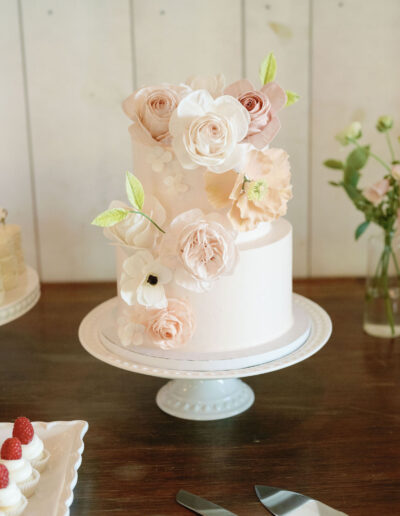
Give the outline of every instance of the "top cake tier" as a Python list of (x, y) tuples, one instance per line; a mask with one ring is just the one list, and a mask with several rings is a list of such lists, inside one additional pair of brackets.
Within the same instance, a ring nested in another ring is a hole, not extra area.
[[(125, 112), (133, 122), (129, 129), (133, 146), (134, 173), (141, 180), (148, 199), (147, 211), (157, 210), (162, 219), (170, 220), (179, 214), (193, 208), (199, 208), (204, 212), (220, 211), (226, 215), (235, 230), (244, 231), (254, 230), (259, 223), (277, 219), (286, 212), (286, 205), (291, 196), (290, 173), (287, 153), (280, 149), (269, 148), (270, 143), (280, 129), (280, 124), (277, 112), (286, 105), (287, 97), (283, 89), (274, 81), (269, 82), (258, 89), (246, 80), (240, 80), (226, 87), (222, 74), (214, 77), (197, 77), (179, 85), (163, 84), (159, 86), (142, 88), (130, 95), (123, 104)], [(160, 209), (154, 198), (158, 200), (165, 212)]]

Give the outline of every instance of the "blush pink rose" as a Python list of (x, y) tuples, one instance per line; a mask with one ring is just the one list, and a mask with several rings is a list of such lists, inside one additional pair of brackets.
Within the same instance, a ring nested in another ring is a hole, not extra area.
[(167, 146), (170, 142), (169, 123), (172, 114), (177, 107), (181, 99), (191, 91), (189, 87), (185, 85), (178, 86), (166, 84), (163, 84), (157, 87), (154, 86), (141, 88), (130, 95), (123, 103), (123, 107), (124, 111), (133, 122), (129, 129), (132, 137), (146, 144), (160, 143)]
[(253, 144), (257, 148), (262, 149), (272, 141), (280, 129), (281, 125), (276, 113), (285, 106), (287, 98), (283, 89), (276, 82), (271, 82), (263, 86), (260, 90), (256, 90), (250, 81), (243, 79), (232, 84), (225, 89), (224, 94), (234, 96), (246, 109), (250, 116), (250, 122), (247, 135), (243, 141)]
[(164, 350), (179, 348), (185, 346), (190, 340), (195, 330), (195, 319), (190, 305), (185, 301), (181, 299), (168, 299), (168, 307), (157, 311), (152, 310), (147, 312), (147, 318), (143, 322), (146, 328), (148, 337), (154, 345)]
[(232, 274), (238, 259), (238, 252), (235, 242), (236, 232), (230, 227), (229, 222), (222, 214), (216, 213), (205, 214), (199, 209), (194, 209), (178, 215), (171, 223), (161, 242), (160, 254), (169, 266), (175, 270), (175, 280), (177, 284), (195, 292), (203, 292), (211, 289), (214, 282), (221, 276)]
[(383, 200), (390, 187), (389, 181), (386, 179), (382, 179), (370, 187), (366, 188), (363, 192), (364, 197), (369, 201), (376, 206), (380, 204)]

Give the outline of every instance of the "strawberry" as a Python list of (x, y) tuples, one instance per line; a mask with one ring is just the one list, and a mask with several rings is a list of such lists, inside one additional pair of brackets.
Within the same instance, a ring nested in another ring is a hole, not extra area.
[(1, 464), (0, 465), (0, 489), (6, 488), (8, 486), (9, 482), (9, 474), (8, 470), (5, 465)]
[(2, 446), (1, 451), (1, 459), (8, 460), (17, 460), (22, 458), (22, 452), (21, 443), (19, 439), (15, 437), (9, 438), (5, 440)]
[(20, 417), (16, 419), (14, 424), (13, 431), (12, 435), (20, 440), (22, 444), (26, 445), (32, 441), (34, 434), (34, 430), (32, 425), (29, 419), (25, 417)]

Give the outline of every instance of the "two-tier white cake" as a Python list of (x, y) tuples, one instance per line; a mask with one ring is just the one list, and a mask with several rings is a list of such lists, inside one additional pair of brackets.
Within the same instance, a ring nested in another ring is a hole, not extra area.
[(289, 159), (286, 152), (269, 145), (281, 126), (276, 113), (287, 104), (287, 94), (274, 80), (274, 58), (270, 54), (261, 67), (262, 84), (260, 88), (243, 79), (226, 86), (223, 76), (195, 77), (180, 85), (163, 84), (139, 89), (126, 99), (122, 107), (133, 123), (130, 127), (133, 149), (134, 173), (126, 176), (127, 201), (112, 201), (108, 210), (97, 217), (93, 224), (105, 227), (105, 235), (116, 244), (118, 293), (118, 307), (104, 330), (107, 338), (122, 349), (163, 357), (196, 356), (238, 352), (275, 342), (293, 326), (292, 299), (292, 227), (284, 218), (291, 192)]

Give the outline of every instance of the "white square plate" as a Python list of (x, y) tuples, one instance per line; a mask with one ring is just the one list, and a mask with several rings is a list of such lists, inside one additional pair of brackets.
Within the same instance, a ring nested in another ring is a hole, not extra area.
[[(45, 470), (41, 475), (40, 481), (34, 494), (28, 501), (28, 505), (23, 516), (68, 516), (73, 499), (73, 490), (77, 482), (77, 471), (81, 463), (84, 446), (83, 438), (88, 429), (88, 423), (84, 421), (70, 421), (66, 422), (36, 422), (32, 423), (37, 434), (43, 441), (46, 449), (50, 452), (51, 456)], [(11, 438), (13, 423), (0, 423), (0, 446), (9, 436)]]

